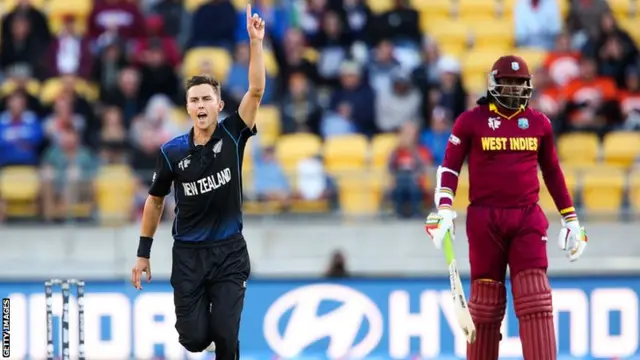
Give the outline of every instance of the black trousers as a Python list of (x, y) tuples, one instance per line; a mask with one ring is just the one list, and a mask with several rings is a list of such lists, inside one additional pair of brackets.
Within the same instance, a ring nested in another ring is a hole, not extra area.
[(189, 352), (203, 352), (212, 342), (216, 343), (216, 360), (239, 360), (239, 344), (238, 339), (241, 315), (245, 295), (246, 283), (250, 273), (250, 261), (245, 240), (240, 234), (227, 240), (212, 242), (200, 242), (196, 243), (175, 241), (172, 252), (173, 258), (172, 265), (171, 282), (174, 292), (174, 300), (176, 316), (176, 327), (180, 342)]

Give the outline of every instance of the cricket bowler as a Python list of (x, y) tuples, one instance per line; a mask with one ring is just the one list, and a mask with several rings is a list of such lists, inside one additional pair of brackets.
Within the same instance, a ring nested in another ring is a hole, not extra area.
[(467, 347), (467, 360), (498, 360), (501, 324), (506, 310), (506, 270), (509, 265), (515, 311), (519, 322), (519, 332), (525, 360), (555, 360), (557, 356), (552, 310), (552, 294), (547, 274), (548, 260), (546, 252), (548, 221), (538, 203), (540, 186), (538, 178), (538, 165), (541, 169), (544, 181), (562, 217), (562, 228), (559, 238), (560, 249), (566, 250), (570, 261), (576, 261), (585, 249), (587, 240), (584, 230), (580, 225), (555, 151), (554, 138), (550, 121), (545, 115), (528, 107), (532, 92), (532, 77), (527, 64), (520, 56), (501, 56), (494, 64), (488, 77), (488, 91), (486, 96), (478, 100), (476, 107), (461, 114), (454, 124), (447, 146), (443, 164), (438, 168), (435, 201), (439, 210), (429, 215), (428, 223), (436, 222), (438, 226), (426, 228), (436, 247), (440, 248), (447, 231), (453, 235), (455, 214), (452, 206), (463, 162), (467, 159), (470, 185), (470, 204), (467, 211), (466, 232), (468, 237), (471, 275), (471, 290), (469, 309), (477, 331), (476, 341)]
[(158, 157), (157, 166), (144, 208), (136, 263), (132, 270), (131, 280), (135, 288), (141, 289), (142, 273), (146, 273), (146, 280), (151, 281), (150, 253), (153, 240), (164, 206), (164, 197), (168, 195), (173, 183), (176, 205), (172, 233), (174, 240), (172, 254), (171, 284), (173, 288), (177, 330), (180, 342), (189, 352), (215, 351), (217, 360), (239, 360), (239, 331), (247, 280), (250, 274), (250, 260), (243, 234), (242, 199), (242, 164), (245, 147), (249, 138), (256, 134), (256, 116), (265, 88), (266, 78), (262, 44), (265, 32), (265, 22), (257, 15), (253, 15), (249, 4), (246, 10), (247, 29), (250, 41), (249, 87), (240, 104), (237, 112), (220, 121), (218, 117), (223, 108), (220, 85), (216, 80), (203, 76), (195, 76), (187, 82), (187, 111), (193, 122), (191, 132), (175, 138), (162, 145)]

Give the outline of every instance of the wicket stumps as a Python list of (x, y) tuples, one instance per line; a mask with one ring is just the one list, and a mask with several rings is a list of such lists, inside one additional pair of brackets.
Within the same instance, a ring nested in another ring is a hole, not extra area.
[(85, 350), (84, 315), (84, 305), (85, 285), (84, 281), (73, 279), (51, 279), (45, 282), (46, 321), (47, 355), (46, 360), (54, 360), (53, 321), (53, 299), (54, 287), (60, 286), (62, 297), (61, 333), (61, 348), (62, 360), (70, 360), (70, 347), (69, 324), (70, 320), (69, 313), (70, 289), (72, 286), (76, 286), (76, 296), (78, 316), (78, 360), (86, 360)]

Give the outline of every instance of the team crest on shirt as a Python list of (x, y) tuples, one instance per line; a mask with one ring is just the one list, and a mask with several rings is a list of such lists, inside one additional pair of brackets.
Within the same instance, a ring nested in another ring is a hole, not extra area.
[(222, 151), (223, 140), (221, 139), (214, 145), (212, 150), (214, 154), (218, 154)]
[(499, 117), (489, 117), (488, 120), (488, 126), (494, 131), (500, 127), (501, 122)]
[(190, 159), (191, 155), (189, 155), (189, 156), (185, 158), (179, 162), (178, 167), (183, 171), (188, 168), (188, 167), (190, 164)]
[(529, 122), (527, 118), (519, 118), (518, 121), (518, 127), (523, 130), (529, 128)]

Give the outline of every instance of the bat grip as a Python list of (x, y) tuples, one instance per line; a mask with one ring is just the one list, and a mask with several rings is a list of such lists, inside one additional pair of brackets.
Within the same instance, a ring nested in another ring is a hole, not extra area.
[(443, 250), (447, 264), (448, 265), (449, 265), (453, 262), (455, 258), (454, 253), (450, 231), (447, 231), (444, 238), (443, 243)]

